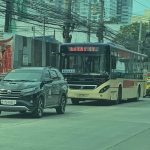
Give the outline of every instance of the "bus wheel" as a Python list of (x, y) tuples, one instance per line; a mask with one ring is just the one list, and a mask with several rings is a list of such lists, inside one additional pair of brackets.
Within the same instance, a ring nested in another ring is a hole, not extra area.
[(71, 100), (72, 104), (77, 105), (79, 104), (79, 100), (78, 99), (74, 99), (72, 98)]
[(116, 102), (116, 104), (120, 104), (122, 100), (122, 88), (123, 87), (119, 86), (117, 99)]
[(140, 99), (141, 93), (141, 89), (139, 85), (137, 92), (137, 95), (136, 100), (138, 101)]

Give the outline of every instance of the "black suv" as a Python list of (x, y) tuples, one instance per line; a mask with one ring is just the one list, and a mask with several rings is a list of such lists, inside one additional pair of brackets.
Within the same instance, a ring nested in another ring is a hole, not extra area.
[(3, 111), (17, 111), (21, 113), (25, 113), (27, 111), (31, 111), (34, 116), (39, 118), (42, 117), (44, 108), (55, 108), (57, 113), (62, 115), (65, 111), (65, 109), (67, 101), (67, 96), (68, 88), (67, 83), (64, 79), (63, 75), (56, 68), (44, 67), (25, 67), (21, 68), (15, 69), (10, 72), (1, 80), (0, 85), (0, 114), (2, 110)]

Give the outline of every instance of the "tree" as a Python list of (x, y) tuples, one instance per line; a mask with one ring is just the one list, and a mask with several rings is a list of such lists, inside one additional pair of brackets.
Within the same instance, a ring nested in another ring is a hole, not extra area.
[[(127, 48), (134, 51), (138, 51), (139, 37), (139, 35), (140, 23), (136, 22), (134, 23), (129, 25), (123, 26), (121, 27), (119, 32), (116, 36), (114, 40), (114, 42), (118, 43), (119, 44), (123, 45)], [(140, 41), (141, 45), (141, 52), (146, 53), (147, 53), (143, 46), (142, 47), (142, 43), (145, 41), (145, 37), (147, 32), (148, 27), (148, 23), (142, 23), (141, 42)]]

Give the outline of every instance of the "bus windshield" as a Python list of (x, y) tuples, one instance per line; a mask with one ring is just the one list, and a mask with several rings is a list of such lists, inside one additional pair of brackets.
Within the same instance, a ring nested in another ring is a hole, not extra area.
[(79, 74), (88, 73), (104, 73), (106, 72), (105, 65), (106, 67), (105, 62), (106, 62), (105, 58), (105, 54), (103, 53), (99, 54), (92, 54), (88, 55), (87, 53), (87, 55), (83, 54), (85, 55), (79, 54), (65, 54), (62, 59), (63, 59), (62, 62), (62, 72), (65, 73), (81, 73)]

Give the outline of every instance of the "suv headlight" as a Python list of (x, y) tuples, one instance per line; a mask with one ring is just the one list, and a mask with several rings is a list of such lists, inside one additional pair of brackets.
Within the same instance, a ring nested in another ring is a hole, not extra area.
[(39, 90), (39, 88), (38, 87), (34, 87), (34, 88), (23, 89), (22, 91), (22, 95), (26, 95), (33, 94), (37, 93)]

